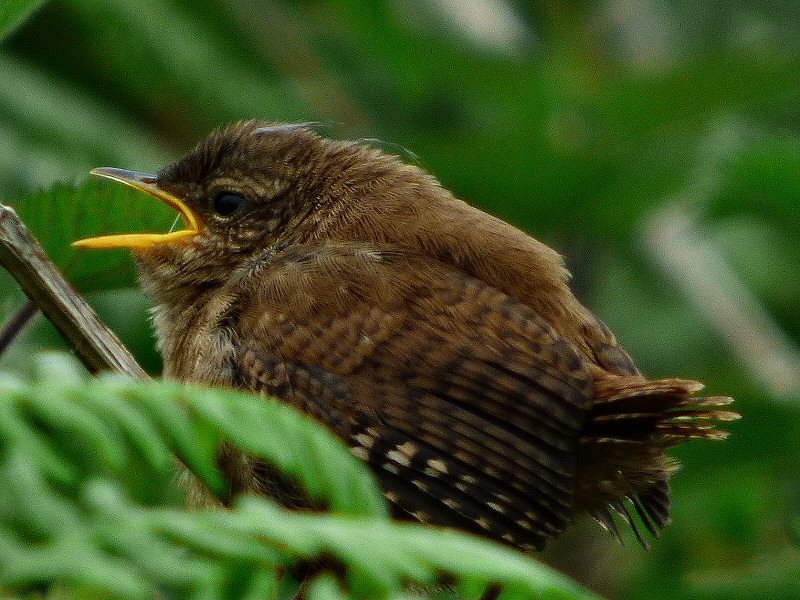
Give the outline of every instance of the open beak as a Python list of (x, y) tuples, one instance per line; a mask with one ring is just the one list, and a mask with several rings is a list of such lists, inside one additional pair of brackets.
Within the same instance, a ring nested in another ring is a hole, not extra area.
[(186, 224), (186, 229), (161, 234), (149, 233), (112, 235), (82, 239), (72, 243), (74, 247), (99, 249), (110, 248), (133, 248), (140, 249), (149, 247), (156, 244), (167, 243), (194, 236), (199, 232), (200, 226), (198, 217), (182, 200), (158, 187), (156, 177), (152, 175), (120, 169), (103, 167), (92, 169), (91, 174), (117, 181), (144, 192), (167, 204), (178, 211)]

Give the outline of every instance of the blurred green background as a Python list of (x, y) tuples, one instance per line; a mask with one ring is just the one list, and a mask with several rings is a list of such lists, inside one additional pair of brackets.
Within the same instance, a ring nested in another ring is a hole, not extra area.
[[(793, 1), (610, 0), (602, 2), (479, 0), (296, 1), (61, 0), (44, 3), (0, 45), (0, 201), (16, 204), (50, 253), (66, 255), (68, 241), (86, 233), (107, 233), (103, 223), (150, 219), (153, 203), (131, 204), (101, 183), (77, 206), (51, 206), (33, 191), (58, 183), (80, 183), (94, 165), (153, 171), (181, 155), (213, 127), (242, 118), (321, 122), (330, 137), (369, 139), (430, 171), (460, 197), (525, 229), (566, 255), (578, 295), (608, 323), (647, 375), (696, 378), (707, 382), (709, 393), (734, 395), (743, 417), (725, 444), (695, 443), (675, 451), (686, 467), (674, 477), (674, 523), (646, 554), (630, 535), (621, 547), (587, 518), (546, 550), (542, 558), (605, 596), (617, 598), (800, 598), (800, 145), (800, 4)], [(132, 267), (124, 252), (65, 257), (74, 281), (152, 373), (160, 369), (147, 318), (147, 302), (134, 286)], [(28, 372), (34, 349), (64, 346), (53, 329), (40, 317), (0, 361), (2, 370)], [(7, 275), (0, 274), (0, 319), (12, 314), (23, 299)], [(169, 227), (169, 215), (158, 214), (159, 227)]]

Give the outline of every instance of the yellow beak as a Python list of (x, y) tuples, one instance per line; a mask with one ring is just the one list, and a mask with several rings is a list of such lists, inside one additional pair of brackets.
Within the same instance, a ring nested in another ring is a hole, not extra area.
[(186, 229), (160, 234), (149, 233), (112, 235), (82, 239), (72, 243), (74, 247), (99, 249), (108, 248), (145, 248), (156, 244), (167, 243), (194, 236), (200, 231), (200, 223), (198, 217), (182, 200), (158, 187), (156, 177), (152, 175), (119, 169), (103, 167), (92, 169), (91, 174), (117, 181), (144, 192), (167, 204), (179, 212), (187, 225)]

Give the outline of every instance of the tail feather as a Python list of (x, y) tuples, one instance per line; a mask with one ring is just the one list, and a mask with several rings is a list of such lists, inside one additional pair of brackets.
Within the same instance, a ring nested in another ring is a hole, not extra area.
[(603, 505), (595, 509), (592, 515), (604, 529), (608, 532), (618, 541), (622, 543), (623, 539), (620, 531), (607, 505)]
[(660, 536), (660, 532), (663, 526), (658, 524), (654, 519), (649, 509), (646, 504), (644, 504), (639, 496), (633, 496), (632, 502), (640, 519), (653, 537), (658, 539)]
[(632, 507), (642, 525), (654, 538), (670, 521), (669, 511), (670, 501), (668, 478), (677, 468), (677, 463), (666, 456), (665, 449), (692, 439), (724, 439), (729, 433), (716, 428), (719, 424), (740, 418), (737, 412), (719, 409), (733, 401), (729, 397), (713, 397), (691, 396), (703, 388), (702, 384), (692, 380), (670, 379), (648, 381), (638, 376), (604, 378), (596, 382), (594, 403), (580, 444), (577, 501), (619, 540), (619, 532), (612, 513), (618, 514), (630, 527), (644, 548), (649, 546), (628, 506)]
[[(649, 550), (650, 544), (640, 530), (636, 520), (622, 499), (595, 509), (592, 515), (599, 523), (621, 543), (623, 543), (623, 538), (614, 518), (612, 512), (618, 514), (631, 529), (638, 541), (644, 548)], [(623, 500), (627, 500), (634, 508), (641, 522), (654, 538), (660, 538), (660, 531), (669, 523), (669, 517), (663, 518), (663, 505), (659, 502), (659, 506), (651, 507), (647, 494), (642, 494), (638, 496), (627, 497)], [(667, 495), (667, 512), (669, 500)]]
[(660, 530), (667, 526), (671, 521), (669, 510), (670, 506), (670, 490), (668, 480), (665, 479), (658, 482), (651, 488), (635, 497), (634, 503), (638, 502), (641, 506), (641, 511), (637, 505), (637, 509), (640, 513), (645, 512), (648, 518), (653, 521), (654, 525)]

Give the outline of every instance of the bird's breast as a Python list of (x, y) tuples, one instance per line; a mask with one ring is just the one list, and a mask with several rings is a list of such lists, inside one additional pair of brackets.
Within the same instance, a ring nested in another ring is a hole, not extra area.
[(189, 306), (175, 307), (160, 305), (153, 310), (155, 331), (164, 361), (164, 376), (184, 381), (213, 385), (233, 385), (235, 381), (236, 346), (231, 314), (236, 305), (228, 295), (208, 298), (205, 302), (198, 301)]

